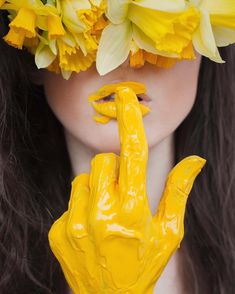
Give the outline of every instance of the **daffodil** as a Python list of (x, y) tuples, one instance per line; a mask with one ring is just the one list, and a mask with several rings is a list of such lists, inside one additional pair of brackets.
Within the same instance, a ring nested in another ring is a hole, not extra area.
[(78, 72), (87, 70), (92, 64), (95, 60), (95, 52), (91, 53), (88, 53), (85, 57), (80, 48), (76, 48), (68, 46), (65, 42), (58, 43), (59, 47), (59, 56), (60, 66), (62, 70), (70, 72)]
[(185, 58), (190, 55), (193, 56), (193, 51), (189, 54), (184, 55), (192, 40), (192, 35), (199, 23), (199, 12), (193, 7), (188, 7), (183, 0), (174, 1), (167, 0), (165, 3), (158, 3), (162, 1), (148, 0), (142, 0), (136, 1), (126, 0), (122, 1), (114, 0), (107, 0), (107, 16), (111, 23), (103, 30), (97, 54), (97, 69), (100, 74), (103, 75), (116, 68), (126, 60), (132, 47), (134, 42), (139, 49), (144, 49), (145, 51), (167, 57), (178, 58)]
[(0, 7), (7, 1), (5, 0), (0, 0)]
[(10, 29), (8, 33), (4, 38), (9, 44), (20, 49), (22, 48), (24, 41), (25, 38), (32, 38), (36, 36), (36, 32), (35, 28), (36, 20), (37, 16), (35, 12), (28, 8), (24, 7), (19, 10), (17, 15), (16, 16), (12, 21), (9, 26), (10, 26)]
[(22, 49), (24, 42), (26, 38), (35, 38), (37, 34), (36, 29), (38, 27), (41, 29), (49, 29), (44, 25), (48, 16), (56, 13), (56, 9), (53, 9), (53, 7), (45, 5), (39, 0), (7, 0), (1, 7), (1, 9), (7, 9), (11, 11), (11, 17), (12, 21), (9, 25), (10, 29), (8, 33), (4, 38), (9, 44), (20, 49)]
[(217, 47), (221, 47), (226, 46), (235, 42), (235, 4), (234, 0), (190, 0), (190, 3), (196, 7), (197, 7), (200, 13), (200, 24), (193, 36), (193, 44), (196, 50), (201, 54), (207, 57), (216, 62), (222, 63), (224, 62), (221, 57)]
[(92, 34), (95, 25), (99, 22), (102, 17), (104, 13), (105, 7), (104, 2), (99, 0), (100, 1), (78, 0), (77, 1), (71, 0), (60, 0), (59, 2), (60, 4), (63, 24), (64, 24), (66, 28), (74, 37), (84, 54), (86, 54), (92, 50), (97, 49), (98, 41), (97, 43), (96, 37)]
[(132, 53), (128, 56), (130, 56), (130, 66), (136, 68), (142, 67), (145, 63), (146, 62), (147, 62), (158, 67), (167, 69), (170, 68), (175, 65), (176, 62), (180, 60), (176, 58), (171, 58), (162, 56), (155, 54), (153, 54), (142, 49), (139, 49), (136, 53), (132, 54)]
[(65, 35), (65, 30), (62, 23), (61, 19), (58, 15), (54, 15), (52, 14), (48, 16), (47, 21), (48, 31), (48, 35), (49, 39), (56, 39), (60, 37)]
[[(47, 68), (58, 73), (58, 67), (64, 77), (68, 79), (72, 72), (80, 72), (88, 69), (96, 59), (96, 53), (101, 32), (106, 24), (106, 22), (103, 17), (105, 6), (103, 1), (90, 1), (86, 0), (80, 1), (64, 0), (62, 1), (57, 1), (57, 9), (62, 18), (62, 22), (63, 26), (60, 30), (60, 26), (56, 25), (57, 19), (51, 15), (50, 24), (48, 20), (48, 26), (52, 27), (50, 34), (44, 33), (35, 55), (35, 61), (38, 68)], [(56, 34), (58, 30), (64, 33), (63, 35)], [(53, 35), (53, 25), (55, 29), (55, 33)]]
[(138, 68), (142, 66), (147, 62), (160, 67), (169, 68), (179, 60), (196, 58), (194, 50), (216, 62), (223, 62), (217, 47), (226, 46), (235, 42), (235, 0), (166, 0), (162, 1), (150, 0), (22, 0), (0, 0), (0, 9), (9, 11), (10, 29), (4, 38), (7, 43), (19, 49), (26, 47), (35, 57), (35, 61), (38, 68), (47, 68), (57, 73), (62, 73), (63, 77), (69, 78), (72, 72), (78, 72), (86, 70), (96, 61), (96, 68), (101, 76), (113, 70), (130, 57), (130, 66)]

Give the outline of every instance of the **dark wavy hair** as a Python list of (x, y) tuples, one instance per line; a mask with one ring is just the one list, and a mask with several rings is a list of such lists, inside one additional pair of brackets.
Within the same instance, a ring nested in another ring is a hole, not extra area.
[[(47, 234), (51, 225), (67, 208), (70, 193), (72, 172), (62, 126), (50, 109), (46, 101), (43, 88), (32, 83), (34, 68), (33, 57), (26, 52), (9, 47), (1, 38), (7, 31), (6, 15), (2, 12), (0, 16), (1, 37), (0, 44), (0, 294), (58, 293), (64, 294), (68, 288), (60, 267), (49, 248)], [(185, 270), (184, 277), (190, 287), (187, 293), (200, 294), (235, 294), (235, 125), (235, 48), (231, 46), (220, 51), (227, 64), (219, 65), (202, 57), (196, 101), (190, 113), (175, 132), (175, 164), (188, 155), (196, 154), (207, 159), (207, 163), (198, 177), (191, 192), (187, 206), (185, 224), (185, 237), (182, 243), (183, 261)]]

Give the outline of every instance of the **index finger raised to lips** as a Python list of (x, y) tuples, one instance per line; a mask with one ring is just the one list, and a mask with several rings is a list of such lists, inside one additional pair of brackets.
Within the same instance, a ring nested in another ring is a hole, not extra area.
[(115, 100), (117, 112), (117, 118), (120, 141), (120, 159), (119, 184), (120, 197), (123, 205), (126, 204), (126, 207), (133, 208), (137, 202), (143, 200), (146, 196), (146, 168), (148, 156), (148, 148), (142, 117), (142, 115), (137, 97), (134, 91), (128, 87), (118, 87), (116, 91)]

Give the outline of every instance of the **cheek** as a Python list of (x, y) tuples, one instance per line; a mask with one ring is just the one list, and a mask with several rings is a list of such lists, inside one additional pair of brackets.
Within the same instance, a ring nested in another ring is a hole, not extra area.
[(49, 72), (45, 72), (44, 86), (45, 92), (47, 99), (48, 104), (58, 119), (64, 127), (69, 128), (73, 125), (76, 126), (76, 121), (80, 119), (83, 113), (87, 111), (86, 103), (82, 103), (85, 98), (82, 98), (85, 94), (82, 88), (77, 81), (76, 86), (72, 80), (67, 81), (63, 79), (60, 75), (56, 75)]
[(157, 73), (155, 77), (155, 82), (151, 81), (149, 87), (155, 98), (152, 104), (152, 112), (150, 117), (146, 117), (146, 133), (148, 138), (148, 142), (150, 147), (162, 140), (174, 132), (190, 112), (194, 104), (196, 98), (198, 79), (198, 74), (200, 66), (200, 56), (194, 61), (185, 61), (179, 62), (176, 66), (169, 70), (162, 70)]
[[(106, 125), (97, 123), (91, 118), (95, 113), (93, 109), (87, 101), (87, 98), (90, 93), (97, 90), (105, 81), (97, 75), (91, 70), (74, 76), (67, 82), (61, 77), (47, 72), (44, 85), (48, 103), (58, 119), (62, 124), (68, 134), (73, 137), (73, 140), (78, 140), (88, 147), (103, 152), (118, 152), (120, 144), (118, 134), (118, 130), (116, 121), (112, 120)], [(132, 75), (125, 78), (128, 80), (139, 80), (145, 84), (149, 94), (152, 98), (151, 107), (151, 113), (145, 116), (143, 120), (149, 147), (150, 148), (154, 146), (173, 133), (189, 113), (195, 101), (199, 68), (200, 64), (200, 57), (194, 61), (184, 61), (177, 63), (177, 65), (171, 69), (165, 70), (159, 70), (152, 66), (147, 66), (140, 71), (132, 71)]]
[(48, 103), (53, 112), (65, 129), (65, 134), (69, 136), (74, 141), (79, 141), (89, 148), (95, 149), (100, 151), (107, 152), (111, 150), (117, 153), (119, 146), (119, 142), (117, 124), (113, 121), (111, 121), (105, 125), (96, 123), (92, 118), (96, 113), (88, 102), (87, 99), (90, 93), (98, 89), (102, 84), (97, 82), (97, 79), (89, 80), (89, 75), (86, 73), (80, 73), (67, 81), (58, 76), (45, 71), (44, 88)]

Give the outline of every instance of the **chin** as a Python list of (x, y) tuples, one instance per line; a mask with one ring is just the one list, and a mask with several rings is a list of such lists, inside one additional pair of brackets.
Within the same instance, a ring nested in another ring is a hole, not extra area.
[(89, 144), (91, 148), (95, 150), (96, 153), (108, 153), (112, 152), (118, 154), (120, 153), (120, 142), (118, 137), (114, 136), (109, 137), (105, 136), (102, 136), (102, 137), (98, 139), (94, 142), (92, 142)]

